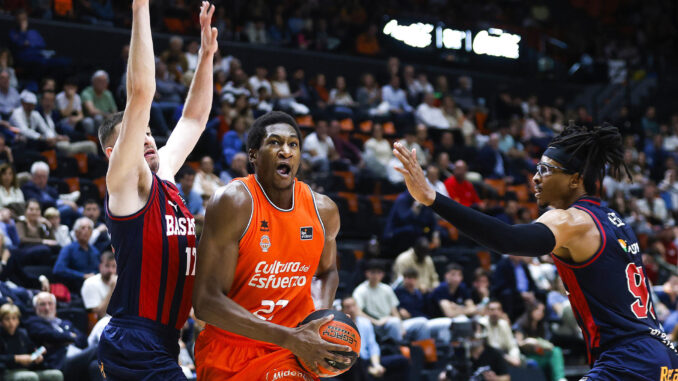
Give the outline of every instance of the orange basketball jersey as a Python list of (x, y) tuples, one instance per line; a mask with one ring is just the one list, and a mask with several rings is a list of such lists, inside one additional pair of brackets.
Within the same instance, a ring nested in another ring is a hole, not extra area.
[[(228, 297), (261, 319), (283, 326), (294, 327), (315, 309), (311, 294), (311, 282), (317, 268), (324, 246), (325, 235), (324, 228), (316, 207), (314, 194), (308, 185), (300, 181), (295, 181), (292, 207), (288, 210), (280, 209), (271, 202), (254, 175), (236, 179), (245, 185), (253, 200), (250, 222), (239, 243), (239, 255), (232, 285)], [(250, 339), (229, 333), (226, 333), (246, 340)]]

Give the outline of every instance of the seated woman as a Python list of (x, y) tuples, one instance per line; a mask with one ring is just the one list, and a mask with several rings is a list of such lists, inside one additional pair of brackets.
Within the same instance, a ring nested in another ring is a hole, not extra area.
[(18, 380), (25, 381), (63, 381), (63, 376), (60, 370), (53, 369), (45, 369), (42, 355), (31, 341), (25, 329), (18, 328), (20, 320), (20, 312), (17, 306), (8, 303), (0, 306), (0, 365), (6, 369), (4, 372), (4, 380), (9, 381), (14, 381)]
[(11, 164), (7, 163), (0, 165), (0, 208), (10, 206), (14, 208), (14, 210), (22, 210), (25, 206), (25, 202), (23, 193), (17, 184), (17, 179), (15, 171)]
[(55, 239), (53, 231), (50, 229), (51, 225), (49, 221), (42, 216), (39, 202), (33, 198), (27, 201), (25, 214), (16, 223), (16, 227), (20, 242), (20, 247), (22, 252), (20, 262), (22, 266), (53, 266), (60, 249), (58, 243)]
[(547, 324), (544, 304), (540, 302), (536, 302), (528, 305), (527, 310), (514, 324), (515, 336), (521, 351), (524, 354), (530, 359), (534, 360), (551, 381), (566, 381), (564, 370), (564, 359), (561, 349), (549, 342), (551, 334)]

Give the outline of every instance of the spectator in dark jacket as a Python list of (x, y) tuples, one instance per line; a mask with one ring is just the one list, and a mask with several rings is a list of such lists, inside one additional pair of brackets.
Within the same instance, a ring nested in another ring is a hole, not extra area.
[[(45, 364), (48, 368), (61, 370), (65, 380), (102, 380), (97, 361), (97, 346), (87, 347), (87, 337), (69, 321), (58, 318), (56, 314), (56, 298), (53, 294), (42, 292), (34, 297), (33, 302), (37, 316), (33, 316), (27, 319), (25, 324), (31, 338), (36, 345), (45, 346), (47, 350), (44, 356)], [(79, 353), (68, 356), (70, 346), (76, 347), (70, 351)], [(78, 352), (81, 347), (87, 349)]]
[(432, 232), (437, 226), (434, 213), (432, 210), (415, 201), (407, 191), (400, 194), (395, 201), (387, 219), (383, 235), (383, 243), (389, 247), (387, 251), (392, 257), (408, 249), (417, 238), (426, 233)]
[(523, 258), (516, 256), (508, 256), (501, 259), (497, 264), (491, 280), (491, 295), (495, 298), (500, 301), (504, 310), (512, 322), (525, 311), (525, 306), (535, 301), (536, 295), (540, 294), (532, 277), (528, 267)]
[(71, 200), (61, 198), (57, 189), (48, 184), (49, 178), (49, 166), (44, 162), (34, 162), (31, 167), (31, 180), (25, 183), (21, 188), (26, 200), (35, 199), (40, 203), (41, 209), (45, 209), (49, 207), (56, 207), (59, 211), (63, 224), (70, 226), (79, 215), (77, 204)]
[(93, 223), (88, 217), (82, 217), (75, 221), (73, 229), (76, 237), (76, 241), (62, 248), (54, 266), (53, 273), (65, 282), (71, 291), (76, 293), (81, 289), (83, 281), (96, 274), (98, 270), (99, 258), (99, 251), (90, 244), (89, 240), (92, 234), (93, 228)]
[(25, 329), (18, 328), (20, 320), (20, 312), (17, 306), (10, 304), (5, 304), (0, 307), (0, 367), (4, 368), (4, 381), (11, 381), (17, 380), (26, 381), (31, 380), (50, 381), (60, 381), (64, 379), (61, 371), (54, 369), (46, 369), (43, 363), (44, 359), (42, 354), (30, 355), (35, 352), (36, 347), (30, 339)]

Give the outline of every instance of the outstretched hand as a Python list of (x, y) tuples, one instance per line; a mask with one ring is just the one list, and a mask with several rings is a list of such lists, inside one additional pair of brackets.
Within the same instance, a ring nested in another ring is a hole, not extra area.
[(215, 6), (211, 4), (207, 1), (203, 1), (200, 10), (201, 41), (201, 46), (200, 48), (203, 53), (214, 54), (218, 49), (217, 37), (218, 33), (217, 28), (211, 27), (211, 23), (215, 10)]
[(429, 207), (435, 201), (436, 193), (434, 189), (429, 185), (422, 169), (417, 160), (415, 148), (409, 151), (402, 144), (395, 142), (393, 148), (393, 152), (397, 159), (402, 163), (403, 167), (395, 167), (393, 168), (402, 174), (409, 192), (415, 200)]

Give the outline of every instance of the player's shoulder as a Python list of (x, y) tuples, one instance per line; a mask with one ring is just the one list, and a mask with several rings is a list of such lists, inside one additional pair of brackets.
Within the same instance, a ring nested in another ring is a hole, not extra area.
[(252, 196), (246, 185), (240, 181), (233, 181), (217, 189), (208, 202), (208, 209), (215, 209), (234, 211), (245, 209), (250, 209), (252, 204)]
[(311, 193), (314, 199), (315, 199), (315, 203), (319, 213), (323, 214), (324, 213), (338, 213), (338, 208), (335, 202), (328, 196), (314, 191), (309, 187)]
[(571, 207), (566, 209), (553, 209), (546, 212), (539, 217), (536, 222), (542, 223), (550, 227), (555, 227), (566, 228), (572, 231), (584, 231), (591, 228), (594, 224), (594, 221), (588, 213), (575, 207)]

